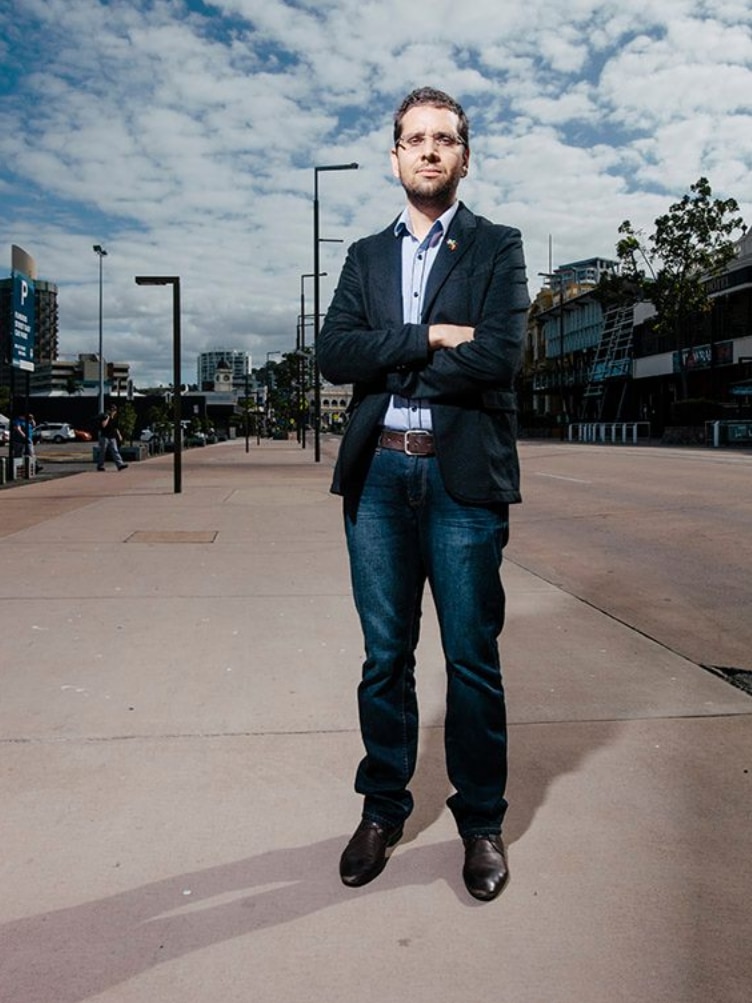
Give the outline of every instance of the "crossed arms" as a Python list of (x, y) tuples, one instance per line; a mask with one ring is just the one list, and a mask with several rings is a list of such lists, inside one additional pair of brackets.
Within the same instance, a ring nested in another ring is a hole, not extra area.
[(491, 388), (511, 389), (519, 365), (528, 303), (524, 259), (519, 231), (489, 224), (450, 272), (433, 303), (427, 323), (393, 323), (383, 302), (383, 292), (370, 281), (372, 243), (368, 238), (351, 246), (317, 345), (318, 360), (324, 377), (335, 383), (351, 382), (367, 384), (369, 390), (437, 400)]

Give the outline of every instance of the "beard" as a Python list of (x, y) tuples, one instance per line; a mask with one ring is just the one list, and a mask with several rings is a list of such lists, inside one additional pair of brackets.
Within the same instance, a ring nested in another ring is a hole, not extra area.
[(446, 209), (454, 202), (460, 178), (450, 175), (434, 179), (427, 179), (413, 178), (409, 179), (401, 178), (401, 183), (409, 202), (422, 211), (429, 210)]

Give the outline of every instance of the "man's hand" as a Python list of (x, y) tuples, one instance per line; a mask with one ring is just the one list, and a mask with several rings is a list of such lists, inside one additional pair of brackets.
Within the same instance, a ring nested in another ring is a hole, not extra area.
[(474, 340), (474, 327), (449, 324), (434, 324), (429, 326), (428, 334), (429, 342), (429, 347), (433, 350), (441, 348), (453, 348), (463, 343)]

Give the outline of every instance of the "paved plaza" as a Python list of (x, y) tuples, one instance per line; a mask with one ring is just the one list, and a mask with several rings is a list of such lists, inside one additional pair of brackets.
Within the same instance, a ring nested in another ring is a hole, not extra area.
[[(337, 859), (360, 814), (351, 779), (360, 754), (355, 693), (363, 653), (351, 596), (338, 500), (327, 491), (338, 440), (324, 439), (320, 464), (294, 441), (229, 442), (184, 453), (182, 494), (174, 494), (171, 456), (135, 463), (122, 473), (94, 471), (15, 485), (0, 492), (1, 635), (0, 1003), (564, 1003), (747, 1003), (752, 997), (752, 869), (749, 846), (752, 805), (752, 698), (681, 654), (530, 569), (546, 556), (526, 549), (525, 505), (513, 514), (525, 529), (503, 564), (509, 616), (501, 644), (510, 714), (511, 778), (507, 827), (511, 881), (498, 901), (483, 905), (466, 894), (461, 878), (462, 848), (444, 803), (449, 793), (443, 765), (443, 668), (433, 609), (426, 604), (417, 672), (422, 721), (415, 812), (383, 875), (363, 889), (346, 889), (338, 880)], [(522, 443), (523, 470), (538, 447)]]

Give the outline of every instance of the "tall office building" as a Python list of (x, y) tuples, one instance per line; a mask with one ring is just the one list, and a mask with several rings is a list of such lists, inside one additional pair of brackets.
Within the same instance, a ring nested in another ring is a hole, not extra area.
[(229, 349), (220, 349), (212, 351), (202, 352), (197, 358), (197, 382), (199, 390), (206, 389), (213, 389), (215, 376), (219, 362), (225, 362), (230, 367), (232, 378), (232, 386), (236, 389), (241, 389), (245, 386), (246, 372), (250, 372), (251, 366), (251, 354), (245, 351)]

